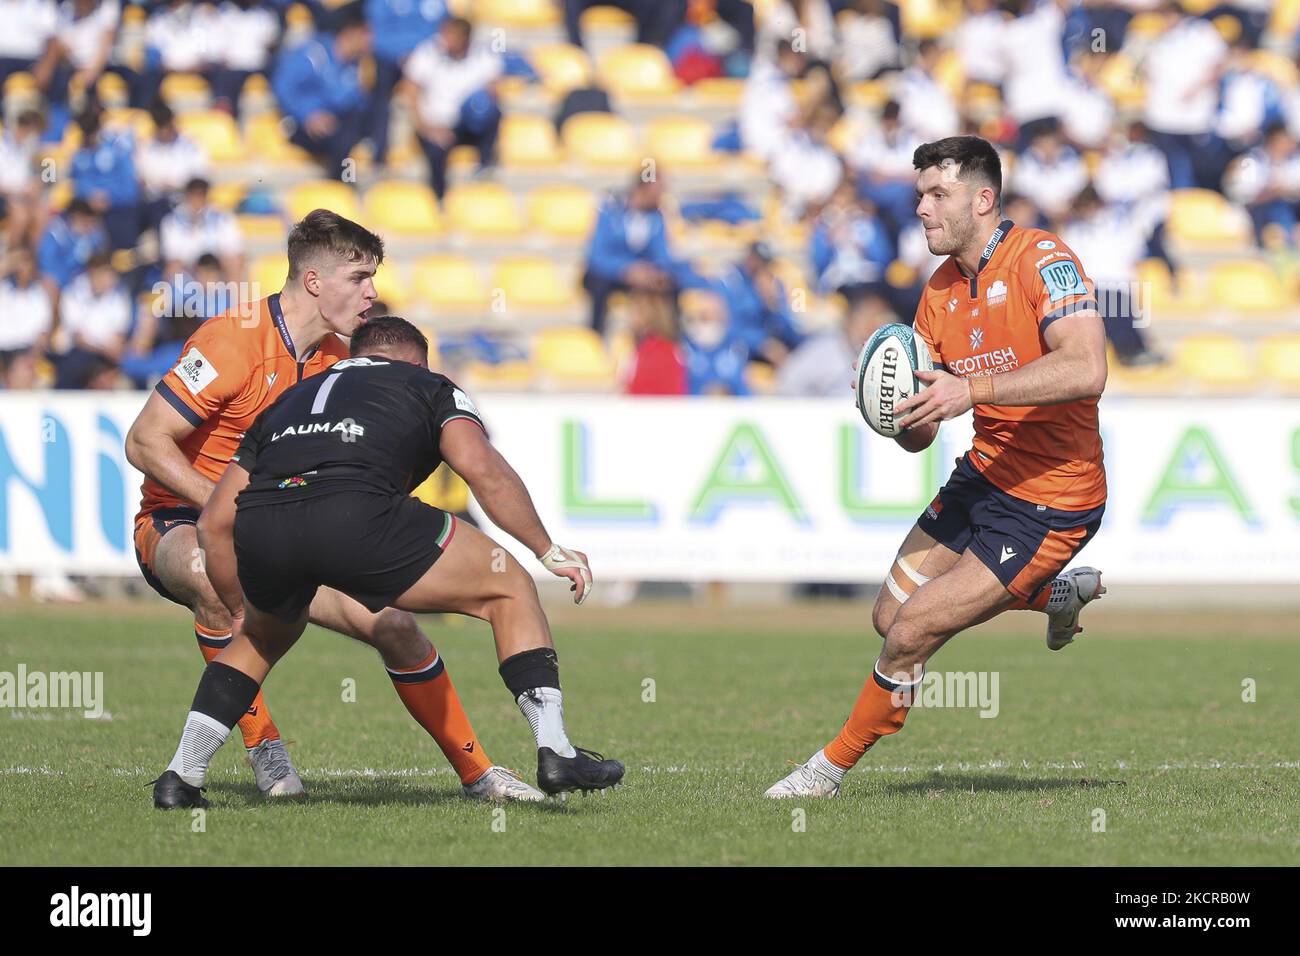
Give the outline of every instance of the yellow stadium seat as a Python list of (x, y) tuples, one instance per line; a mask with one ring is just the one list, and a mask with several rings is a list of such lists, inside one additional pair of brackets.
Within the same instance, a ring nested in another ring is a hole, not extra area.
[(39, 94), (40, 89), (33, 74), (27, 71), (18, 71), (11, 74), (4, 82), (3, 93), (5, 98), (16, 96), (34, 96)]
[(527, 197), (528, 218), (531, 225), (545, 232), (548, 236), (573, 241), (585, 240), (592, 232), (596, 215), (596, 199), (593, 193), (585, 187), (568, 185), (553, 185), (534, 189)]
[(1170, 208), (1167, 226), (1169, 237), (1175, 241), (1204, 246), (1236, 246), (1242, 243), (1250, 244), (1250, 222), (1243, 210), (1230, 204), (1224, 196), (1211, 190), (1190, 188), (1175, 190), (1170, 193)]
[(953, 30), (960, 20), (962, 15), (961, 4), (952, 0), (905, 0), (900, 5), (902, 31), (905, 36), (914, 37), (918, 39), (933, 39)]
[(391, 310), (400, 314), (411, 300), (410, 284), (396, 262), (386, 261), (375, 273), (374, 281), (379, 299)]
[(501, 161), (506, 167), (529, 167), (553, 165), (559, 163), (562, 157), (554, 125), (548, 117), (517, 113), (504, 116), (500, 127), (499, 142)]
[(315, 16), (309, 7), (303, 3), (294, 3), (287, 10), (285, 14), (286, 27), (291, 30), (313, 30), (315, 26)]
[(213, 163), (227, 163), (242, 162), (244, 157), (239, 130), (231, 114), (218, 110), (205, 110), (178, 114), (177, 127), (202, 147)]
[(237, 220), (241, 233), (246, 241), (268, 241), (283, 242), (287, 237), (287, 228), (283, 219), (277, 215), (251, 214), (242, 214), (237, 216)]
[(203, 76), (195, 74), (171, 73), (165, 75), (159, 89), (159, 96), (177, 113), (205, 104), (211, 100), (211, 93), (209, 84)]
[(473, 6), (475, 19), (480, 23), (498, 26), (535, 28), (557, 26), (562, 20), (559, 5), (550, 0), (476, 0)]
[(674, 116), (657, 118), (649, 123), (646, 132), (646, 142), (649, 154), (657, 159), (672, 166), (698, 166), (718, 162), (718, 157), (712, 146), (714, 135), (712, 124), (698, 117)]
[(338, 180), (314, 180), (297, 184), (289, 189), (285, 199), (285, 206), (291, 219), (296, 222), (316, 208), (325, 208), (353, 221), (361, 221), (362, 215), (355, 188)]
[(497, 237), (516, 236), (522, 232), (524, 224), (512, 192), (500, 184), (485, 182), (467, 182), (452, 188), (445, 197), (445, 207), (453, 228), (467, 235), (475, 237)]
[(1253, 51), (1250, 55), (1250, 62), (1253, 67), (1273, 79), (1284, 90), (1293, 89), (1300, 80), (1296, 64), (1288, 58), (1270, 50), (1261, 49)]
[(545, 384), (555, 389), (594, 390), (607, 391), (614, 385), (614, 368), (603, 341), (593, 330), (583, 327), (559, 327), (542, 330), (534, 338), (533, 361)]
[(366, 224), (385, 235), (425, 238), (439, 235), (442, 230), (441, 218), (433, 193), (426, 184), (408, 181), (384, 180), (371, 187), (365, 194), (363, 205)]
[(529, 390), (534, 385), (535, 373), (533, 365), (525, 361), (509, 361), (496, 364), (480, 362), (469, 362), (456, 373), (456, 381), (471, 392), (494, 391), (510, 391), (515, 392)]
[(529, 61), (539, 75), (545, 88), (555, 94), (563, 94), (572, 89), (590, 85), (592, 77), (591, 64), (586, 53), (582, 48), (565, 43), (546, 43), (533, 45), (529, 51)]
[(124, 129), (130, 129), (138, 144), (153, 137), (155, 130), (155, 125), (151, 116), (148, 111), (142, 109), (126, 108), (116, 108), (104, 111), (102, 121), (105, 128)]
[(478, 312), (487, 310), (489, 296), (473, 260), (464, 255), (436, 254), (423, 257), (414, 264), (414, 291), (418, 299), (436, 311), (442, 310)]
[(604, 87), (617, 96), (637, 99), (673, 97), (681, 87), (663, 50), (643, 43), (609, 49), (599, 59), (597, 73)]
[(1112, 348), (1108, 348), (1109, 356), (1106, 394), (1151, 395), (1172, 395), (1189, 384), (1183, 379), (1174, 363), (1129, 367), (1120, 363)]
[(250, 161), (265, 161), (275, 163), (311, 163), (312, 159), (309, 153), (289, 141), (281, 125), (281, 117), (273, 112), (263, 112), (250, 117), (246, 124), (244, 134), (244, 146), (246, 155)]
[(494, 291), (498, 289), (503, 293), (506, 310), (521, 309), (561, 309), (573, 304), (575, 300), (575, 290), (566, 285), (559, 272), (549, 258), (538, 256), (505, 256), (496, 262), (492, 282)]
[(775, 370), (771, 364), (756, 361), (747, 363), (744, 373), (744, 378), (751, 391), (757, 394), (773, 394), (775, 390)]
[(129, 90), (126, 81), (118, 73), (104, 72), (96, 83), (95, 91), (101, 104), (108, 105), (112, 104), (117, 105), (125, 104), (129, 98)]
[(1293, 36), (1300, 28), (1300, 0), (1279, 0), (1274, 6), (1268, 31), (1277, 36)]
[(236, 210), (245, 197), (247, 191), (246, 186), (243, 182), (235, 181), (212, 183), (209, 190), (209, 203), (221, 209), (232, 212)]
[(1288, 306), (1284, 287), (1269, 264), (1256, 260), (1216, 263), (1210, 272), (1210, 286), (1213, 299), (1218, 306), (1233, 313), (1279, 312)]
[(54, 184), (47, 196), (51, 210), (55, 212), (62, 212), (74, 196), (74, 185), (67, 177)]
[(1300, 391), (1300, 334), (1284, 333), (1267, 337), (1258, 343), (1261, 377), (1270, 384), (1291, 391)]
[(620, 8), (607, 5), (598, 5), (585, 9), (580, 17), (580, 27), (583, 32), (590, 30), (625, 30), (634, 29), (636, 25), (635, 20), (630, 13)]
[(258, 256), (251, 264), (249, 277), (253, 287), (251, 298), (256, 299), (264, 297), (282, 289), (287, 279), (288, 265), (286, 254), (281, 251)]
[(632, 125), (626, 120), (616, 115), (603, 113), (582, 113), (571, 117), (566, 121), (560, 133), (566, 150), (571, 159), (598, 166), (618, 166), (631, 170), (642, 157)]
[(738, 107), (743, 97), (744, 87), (744, 80), (730, 77), (719, 77), (717, 78), (706, 78), (699, 80), (689, 87), (690, 94), (698, 105)]
[(1178, 368), (1195, 388), (1218, 390), (1247, 391), (1253, 387), (1256, 379), (1254, 364), (1248, 346), (1239, 338), (1230, 334), (1210, 333), (1196, 333), (1184, 337), (1177, 345), (1176, 352)]

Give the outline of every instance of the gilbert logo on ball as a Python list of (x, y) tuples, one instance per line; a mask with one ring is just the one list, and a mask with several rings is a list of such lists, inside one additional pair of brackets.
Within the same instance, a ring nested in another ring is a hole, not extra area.
[(857, 406), (867, 424), (877, 433), (887, 437), (895, 437), (901, 433), (895, 412), (896, 407), (924, 386), (915, 376), (917, 370), (932, 370), (933, 365), (927, 346), (911, 327), (898, 323), (890, 323), (877, 330), (865, 344), (859, 357), (856, 390)]

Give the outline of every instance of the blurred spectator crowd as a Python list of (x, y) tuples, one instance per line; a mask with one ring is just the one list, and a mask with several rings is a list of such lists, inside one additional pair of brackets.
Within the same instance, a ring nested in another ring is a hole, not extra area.
[(1121, 0), (761, 0), (527, 0), (220, 3), (0, 0), (0, 80), (4, 93), (0, 188), (4, 265), (0, 288), (0, 375), (6, 388), (145, 388), (167, 371), (196, 324), (244, 299), (279, 289), (287, 227), (309, 209), (326, 204), (382, 233), (395, 253), (378, 276), (383, 308), (409, 315), (430, 331), (444, 364), (474, 387), (618, 389), (631, 394), (842, 395), (859, 343), (884, 321), (909, 320), (936, 265), (914, 216), (912, 153), (922, 141), (970, 133), (992, 140), (1004, 158), (1004, 216), (1060, 233), (1095, 280), (1115, 357), (1142, 382), (1164, 387), (1212, 346), (1257, 347), (1236, 321), (1244, 313), (1279, 381), (1300, 386), (1295, 337), (1297, 210), (1300, 206), (1300, 83), (1296, 83), (1300, 2)]

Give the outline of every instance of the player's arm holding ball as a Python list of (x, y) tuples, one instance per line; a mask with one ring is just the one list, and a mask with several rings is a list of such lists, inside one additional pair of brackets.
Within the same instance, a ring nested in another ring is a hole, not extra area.
[(1053, 286), (1028, 259), (1022, 265), (1022, 280), (1031, 298), (1026, 312), (1036, 320), (1048, 351), (1041, 357), (1003, 374), (960, 378), (942, 370), (918, 371), (917, 376), (927, 387), (898, 406), (901, 427), (914, 430), (954, 418), (980, 403), (1010, 406), (1044, 406), (1100, 397), (1107, 379), (1106, 334), (1092, 291), (1087, 286), (1073, 254), (1058, 242), (1068, 268), (1072, 267), (1078, 285)]
[(482, 428), (468, 419), (447, 421), (442, 430), (439, 447), (443, 458), (451, 469), (463, 479), (492, 522), (530, 549), (549, 571), (572, 581), (575, 603), (582, 604), (591, 588), (592, 578), (586, 554), (554, 545), (536, 511), (527, 488), (514, 469), (488, 440)]

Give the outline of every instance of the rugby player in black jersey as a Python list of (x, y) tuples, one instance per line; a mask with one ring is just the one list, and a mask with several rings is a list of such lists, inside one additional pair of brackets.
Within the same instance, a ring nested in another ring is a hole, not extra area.
[(533, 580), (513, 558), (479, 530), (408, 495), (443, 461), (464, 479), (491, 520), (534, 552), (550, 572), (571, 580), (576, 603), (582, 604), (593, 584), (586, 556), (552, 543), (519, 476), (488, 441), (474, 403), (448, 379), (427, 368), (427, 340), (415, 326), (394, 316), (362, 324), (351, 338), (352, 357), (290, 389), (252, 424), (199, 519), (198, 532), (210, 580), (237, 623), (231, 643), (209, 664), (200, 681), (174, 758), (153, 789), (156, 807), (207, 806), (202, 795), (208, 764), (255, 696), (268, 673), (304, 632), (312, 597), (320, 586), (336, 588), (375, 612), (387, 606), (414, 612), (453, 612), (480, 618), (492, 625), (502, 678), (534, 732), (538, 749), (538, 786), (548, 794), (605, 789), (623, 779), (624, 764), (571, 745), (565, 733), (557, 658)]

